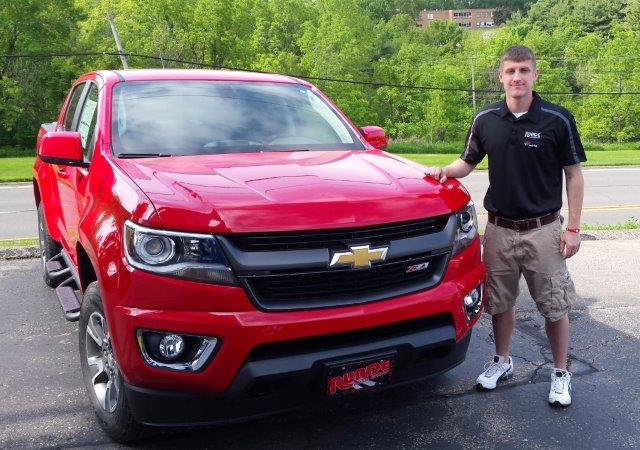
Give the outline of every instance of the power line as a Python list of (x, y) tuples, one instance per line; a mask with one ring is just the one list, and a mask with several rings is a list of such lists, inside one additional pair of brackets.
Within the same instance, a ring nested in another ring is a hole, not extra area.
[[(15, 59), (41, 59), (61, 57), (122, 56), (136, 57), (166, 62), (172, 62), (206, 68), (220, 69), (261, 73), (272, 73), (265, 71), (219, 65), (214, 65), (192, 61), (162, 57), (131, 52), (55, 52), (53, 53), (15, 54), (2, 54), (0, 58)], [(383, 87), (431, 91), (458, 92), (489, 94), (503, 94), (501, 89), (472, 89), (456, 87), (429, 86), (386, 83), (371, 81), (351, 80), (296, 74), (285, 74), (281, 75), (316, 81), (341, 83), (375, 87)], [(540, 91), (539, 93), (543, 95), (566, 96), (605, 95), (619, 96), (624, 95), (640, 95), (640, 91), (604, 92), (584, 92)]]

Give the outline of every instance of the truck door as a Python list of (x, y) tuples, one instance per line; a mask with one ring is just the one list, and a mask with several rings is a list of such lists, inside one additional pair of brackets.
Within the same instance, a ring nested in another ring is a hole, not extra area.
[[(64, 248), (68, 251), (70, 245), (68, 241), (69, 237), (67, 223), (67, 218), (72, 214), (71, 210), (75, 201), (75, 196), (70, 176), (71, 167), (62, 165), (54, 164), (52, 167), (56, 180), (57, 196), (59, 200), (60, 209), (56, 215), (58, 218), (53, 226), (57, 227), (59, 231), (59, 235), (64, 237), (61, 243)], [(84, 81), (73, 87), (66, 109), (64, 117), (58, 128), (59, 131), (74, 131), (89, 82)]]
[[(78, 224), (85, 204), (84, 197), (87, 181), (88, 169), (82, 167), (58, 166), (58, 182), (63, 218), (67, 240), (65, 248), (72, 260), (77, 263), (76, 248), (76, 243), (78, 239)], [(78, 131), (81, 138), (85, 162), (90, 162), (95, 142), (95, 128), (97, 115), (98, 93), (98, 86), (91, 82), (87, 82), (79, 101), (71, 127), (68, 131)]]

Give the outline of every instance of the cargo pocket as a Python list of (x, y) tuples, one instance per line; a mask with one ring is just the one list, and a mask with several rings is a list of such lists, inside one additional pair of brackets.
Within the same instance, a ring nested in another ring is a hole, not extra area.
[(545, 311), (541, 311), (543, 315), (551, 321), (555, 321), (561, 319), (565, 314), (569, 312), (576, 299), (575, 287), (568, 270), (560, 273), (550, 275), (548, 279), (550, 294), (548, 298), (548, 304), (544, 307)]
[(498, 314), (506, 311), (515, 305), (515, 300), (518, 296), (519, 292), (519, 288), (518, 284), (519, 276), (504, 270), (488, 270), (485, 285), (485, 299), (486, 297), (485, 311), (490, 314)]

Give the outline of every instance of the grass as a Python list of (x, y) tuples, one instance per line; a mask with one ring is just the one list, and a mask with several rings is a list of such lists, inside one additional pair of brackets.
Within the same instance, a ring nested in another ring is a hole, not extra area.
[(8, 157), (0, 158), (0, 182), (19, 181), (29, 181), (33, 178), (32, 169), (35, 157), (31, 156), (29, 157)]
[(581, 231), (600, 231), (623, 230), (631, 230), (640, 229), (640, 221), (633, 217), (622, 223), (612, 224), (603, 224), (605, 225), (597, 224), (593, 225), (589, 224), (581, 224)]
[(18, 248), (22, 247), (35, 246), (39, 245), (38, 243), (38, 239), (34, 238), (25, 238), (23, 239), (10, 239), (0, 240), (0, 248)]

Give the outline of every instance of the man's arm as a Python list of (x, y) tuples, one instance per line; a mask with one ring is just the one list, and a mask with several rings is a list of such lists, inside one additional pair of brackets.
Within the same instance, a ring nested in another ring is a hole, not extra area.
[[(566, 179), (566, 186), (568, 205), (568, 211), (567, 228), (579, 228), (580, 223), (584, 192), (584, 181), (580, 164), (569, 165), (564, 167), (564, 171)], [(561, 238), (560, 251), (563, 252), (566, 259), (572, 256), (579, 250), (580, 244), (580, 234), (564, 230)]]
[(468, 175), (475, 169), (475, 165), (472, 165), (461, 159), (457, 159), (447, 166), (442, 168), (438, 167), (428, 167), (426, 171), (426, 175), (436, 179), (441, 183), (443, 183), (449, 178), (462, 178)]

